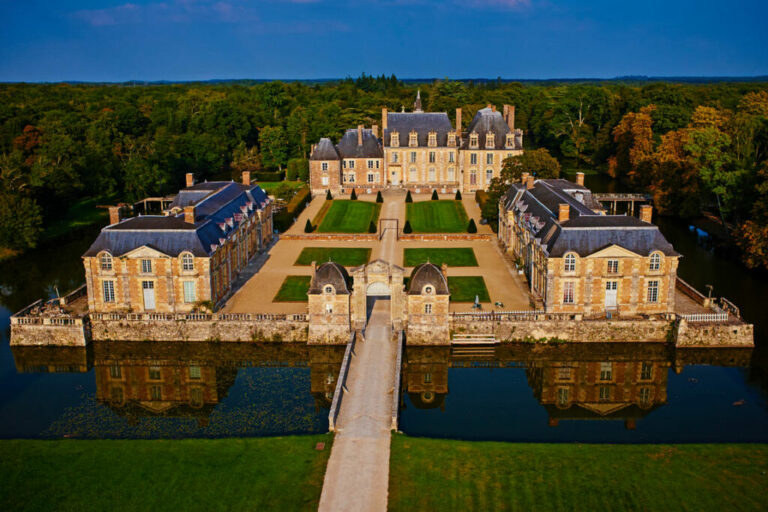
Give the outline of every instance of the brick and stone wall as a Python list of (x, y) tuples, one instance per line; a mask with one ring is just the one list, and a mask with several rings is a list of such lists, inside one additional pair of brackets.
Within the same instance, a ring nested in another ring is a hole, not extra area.
[(234, 342), (306, 342), (308, 338), (308, 321), (265, 319), (261, 320), (132, 320), (125, 319), (113, 320), (92, 320), (92, 337), (97, 340), (142, 341), (211, 341)]

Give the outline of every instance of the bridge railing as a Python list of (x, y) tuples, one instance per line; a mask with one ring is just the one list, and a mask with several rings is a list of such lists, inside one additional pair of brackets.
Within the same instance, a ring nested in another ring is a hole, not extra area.
[(712, 313), (710, 314), (682, 314), (678, 315), (680, 318), (693, 323), (723, 323), (729, 321), (729, 313)]

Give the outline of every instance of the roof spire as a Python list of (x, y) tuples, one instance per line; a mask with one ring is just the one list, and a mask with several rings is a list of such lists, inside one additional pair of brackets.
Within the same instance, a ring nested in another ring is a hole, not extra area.
[(423, 112), (422, 107), (422, 105), (420, 95), (420, 89), (417, 90), (417, 95), (416, 100), (414, 103), (414, 112)]

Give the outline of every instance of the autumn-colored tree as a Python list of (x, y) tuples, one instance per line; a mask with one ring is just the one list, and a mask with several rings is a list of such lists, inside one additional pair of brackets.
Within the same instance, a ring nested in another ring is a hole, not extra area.
[(688, 155), (685, 149), (688, 139), (688, 131), (684, 129), (670, 131), (663, 135), (659, 145), (651, 158), (653, 167), (653, 177), (649, 187), (654, 199), (654, 204), (662, 214), (689, 217), (699, 214), (701, 193), (698, 169)]
[(652, 104), (641, 108), (638, 112), (630, 112), (624, 115), (621, 120), (613, 130), (614, 141), (617, 145), (615, 156), (609, 158), (609, 173), (616, 178), (628, 177), (636, 185), (647, 185), (651, 180), (649, 169), (649, 159), (653, 152), (653, 123), (652, 114), (656, 107)]
[(753, 268), (761, 267), (768, 270), (768, 161), (764, 161), (757, 174), (758, 180), (755, 187), (757, 194), (757, 198), (753, 205), (751, 212), (751, 218), (742, 223), (736, 231), (735, 238), (743, 253), (742, 259), (748, 267)]

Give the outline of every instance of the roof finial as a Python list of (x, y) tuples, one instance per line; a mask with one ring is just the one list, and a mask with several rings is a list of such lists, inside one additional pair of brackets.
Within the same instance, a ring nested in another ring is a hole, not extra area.
[(417, 95), (416, 100), (414, 103), (414, 112), (423, 112), (422, 107), (422, 105), (420, 95), (420, 89), (417, 90)]

